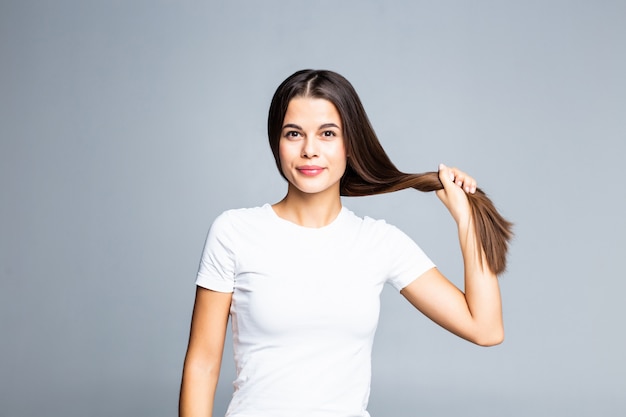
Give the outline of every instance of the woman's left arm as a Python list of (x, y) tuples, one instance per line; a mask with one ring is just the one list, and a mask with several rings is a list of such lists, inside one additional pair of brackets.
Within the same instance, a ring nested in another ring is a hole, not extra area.
[(418, 309), (433, 321), (455, 334), (467, 340), (482, 346), (490, 346), (502, 343), (504, 335), (501, 300), (497, 277), (489, 268), (483, 253), (477, 242), (476, 234), (466, 193), (473, 193), (476, 189), (476, 181), (462, 171), (440, 165), (439, 176), (444, 188), (436, 194), (448, 209), (457, 224), (460, 244), (464, 263), (464, 279), (465, 289), (464, 293), (453, 284), (436, 268), (431, 269), (400, 291)]

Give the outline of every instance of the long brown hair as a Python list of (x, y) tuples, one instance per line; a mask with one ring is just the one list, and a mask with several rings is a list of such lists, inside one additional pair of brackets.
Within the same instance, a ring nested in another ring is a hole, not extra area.
[[(342, 119), (345, 150), (348, 157), (346, 171), (341, 180), (340, 192), (341, 196), (365, 196), (386, 193), (411, 188), (426, 192), (439, 190), (443, 188), (437, 172), (429, 172), (418, 174), (410, 174), (399, 171), (389, 158), (380, 143), (369, 120), (358, 95), (348, 80), (335, 72), (324, 70), (302, 70), (293, 74), (280, 84), (275, 93), (271, 102), (268, 119), (268, 138), (279, 172), (283, 175), (278, 152), (282, 126), (289, 102), (296, 97), (309, 97), (326, 99), (335, 105)], [(512, 223), (503, 218), (498, 212), (491, 201), (482, 190), (478, 189), (474, 194), (467, 194), (471, 209), (479, 246), (482, 250), (489, 268), (495, 273), (500, 275), (506, 268), (506, 258), (509, 240), (513, 237)]]

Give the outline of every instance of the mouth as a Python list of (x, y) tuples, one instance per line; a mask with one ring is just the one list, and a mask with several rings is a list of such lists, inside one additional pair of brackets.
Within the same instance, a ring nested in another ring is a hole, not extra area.
[(324, 169), (323, 167), (315, 166), (302, 166), (296, 168), (298, 171), (304, 175), (309, 176), (315, 176), (321, 173)]

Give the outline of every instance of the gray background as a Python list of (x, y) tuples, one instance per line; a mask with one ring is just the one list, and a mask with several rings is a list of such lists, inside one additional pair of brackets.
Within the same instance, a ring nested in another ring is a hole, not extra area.
[[(0, 417), (47, 416), (174, 415), (193, 299), (195, 274), (207, 229), (216, 215), (228, 208), (254, 206), (280, 199), (287, 188), (274, 167), (265, 134), (266, 113), (273, 90), (288, 75), (300, 68), (328, 68), (342, 73), (356, 86), (384, 146), (401, 170), (417, 172), (435, 169), (439, 161), (458, 166), (474, 175), (516, 227), (508, 273), (501, 278), (507, 334), (505, 344), (489, 349), (476, 347), (443, 331), (416, 312), (391, 288), (384, 290), (382, 316), (376, 341), (370, 411), (374, 417), (451, 416), (622, 416), (626, 414), (625, 260), (626, 204), (623, 171), (626, 137), (626, 3), (622, 1), (401, 1), (225, 1), (201, 2), (149, 1), (5, 1), (0, 2)], [(411, 235), (455, 283), (461, 285), (461, 264), (453, 221), (435, 196), (406, 190), (395, 194), (344, 201), (359, 214), (385, 218)], [(231, 390), (233, 367), (228, 345), (215, 416), (223, 415)]]

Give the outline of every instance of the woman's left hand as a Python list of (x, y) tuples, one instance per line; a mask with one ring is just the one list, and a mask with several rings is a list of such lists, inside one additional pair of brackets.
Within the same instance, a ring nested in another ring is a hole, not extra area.
[(448, 209), (458, 225), (465, 224), (469, 224), (471, 216), (471, 211), (466, 194), (471, 194), (475, 193), (477, 186), (475, 179), (464, 172), (455, 168), (450, 168), (441, 163), (439, 166), (439, 177), (444, 187), (443, 189), (436, 191), (438, 197)]

